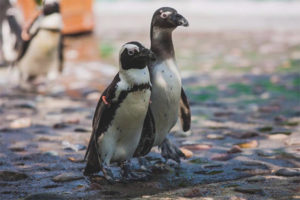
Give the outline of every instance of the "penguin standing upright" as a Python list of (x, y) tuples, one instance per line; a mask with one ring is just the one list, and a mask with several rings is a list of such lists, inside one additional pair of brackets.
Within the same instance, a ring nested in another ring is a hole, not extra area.
[(22, 46), (22, 41), (23, 43), (21, 36), (22, 29), (20, 25), (19, 18), (20, 13), (19, 10), (12, 6), (10, 2), (8, 1), (7, 1), (9, 6), (5, 12), (5, 14), (2, 18), (1, 23), (1, 43), (3, 59), (6, 65), (11, 65), (13, 66), (18, 57), (20, 51)]
[(84, 171), (85, 176), (97, 172), (102, 171), (106, 179), (112, 181), (114, 178), (109, 168), (110, 162), (116, 162), (121, 163), (123, 177), (128, 178), (140, 178), (138, 175), (130, 171), (128, 161), (133, 155), (139, 143), (144, 123), (152, 123), (151, 113), (148, 111), (151, 92), (151, 87), (149, 71), (147, 67), (149, 60), (153, 58), (153, 53), (137, 42), (131, 42), (124, 44), (120, 51), (120, 68), (119, 72), (115, 77), (113, 81), (103, 93), (97, 105), (93, 120), (93, 130), (85, 157), (88, 161)]
[(171, 159), (179, 163), (180, 163), (180, 157), (184, 157), (184, 155), (180, 150), (180, 149), (173, 144), (167, 139), (167, 135), (176, 123), (179, 113), (184, 132), (190, 130), (191, 116), (188, 100), (182, 87), (181, 79), (178, 67), (176, 63), (174, 49), (172, 39), (172, 33), (176, 28), (178, 26), (188, 26), (188, 21), (174, 9), (169, 7), (161, 7), (154, 13), (151, 24), (151, 50), (155, 54), (156, 60), (149, 65), (150, 77), (151, 77), (152, 89), (151, 99), (152, 103), (150, 106), (155, 122), (155, 138), (153, 146), (159, 146), (161, 149), (161, 154), (166, 160)]
[(41, 13), (30, 25), (27, 29), (23, 30), (22, 34), (22, 38), (25, 40), (21, 51), (17, 60), (17, 66), (20, 72), (20, 79), (21, 83), (30, 81), (34, 80), (37, 76), (48, 76), (48, 78), (55, 78), (58, 72), (61, 72), (63, 69), (63, 37), (61, 31), (63, 26), (62, 17), (60, 13), (60, 6), (58, 0), (43, 0), (43, 8)]

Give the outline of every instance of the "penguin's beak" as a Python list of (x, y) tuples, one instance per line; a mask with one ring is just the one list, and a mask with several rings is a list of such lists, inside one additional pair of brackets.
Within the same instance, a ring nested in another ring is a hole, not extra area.
[(182, 26), (187, 27), (189, 26), (189, 23), (186, 18), (185, 18), (181, 15), (177, 13), (176, 13), (174, 17), (173, 18), (174, 23), (178, 26)]
[(155, 61), (156, 59), (155, 54), (150, 50), (146, 48), (144, 49), (143, 49), (139, 55), (140, 57), (147, 58), (152, 61)]

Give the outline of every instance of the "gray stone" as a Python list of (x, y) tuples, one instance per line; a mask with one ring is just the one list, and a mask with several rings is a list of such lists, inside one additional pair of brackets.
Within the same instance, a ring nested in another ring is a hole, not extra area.
[(83, 176), (81, 174), (71, 173), (63, 173), (59, 175), (58, 175), (53, 178), (52, 177), (52, 181), (57, 182), (67, 182), (77, 180), (83, 179)]
[(275, 175), (280, 176), (292, 177), (293, 176), (300, 176), (300, 169), (284, 168), (282, 168), (278, 170), (275, 172)]
[(256, 151), (257, 155), (264, 157), (271, 157), (275, 155), (275, 153), (269, 150), (258, 150)]
[(50, 156), (58, 156), (59, 155), (58, 152), (54, 151), (47, 151), (49, 152), (45, 152), (44, 154)]

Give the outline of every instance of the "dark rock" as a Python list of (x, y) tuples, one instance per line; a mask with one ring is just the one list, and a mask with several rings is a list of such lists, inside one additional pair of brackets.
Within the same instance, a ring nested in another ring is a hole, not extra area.
[(56, 129), (63, 129), (68, 127), (69, 126), (65, 123), (61, 122), (62, 123), (57, 123), (53, 125), (53, 128)]
[(278, 170), (275, 172), (275, 175), (280, 176), (292, 177), (293, 176), (300, 176), (300, 169), (283, 168), (282, 168)]
[(10, 147), (9, 149), (14, 152), (21, 152), (25, 151), (25, 148), (23, 147)]
[(91, 132), (91, 130), (83, 128), (76, 128), (75, 127), (74, 132)]
[(260, 135), (256, 132), (244, 132), (246, 133), (242, 133), (240, 136), (240, 138), (244, 139), (249, 138), (255, 137)]
[(0, 180), (5, 181), (17, 181), (27, 179), (29, 176), (27, 174), (19, 172), (13, 171), (0, 171)]
[(205, 165), (204, 168), (206, 169), (219, 168), (223, 166), (222, 164), (211, 164), (209, 165)]
[(86, 108), (76, 107), (69, 107), (67, 108), (63, 108), (61, 112), (64, 113), (72, 113), (76, 112), (76, 113), (84, 111), (86, 111)]
[(259, 131), (264, 132), (268, 132), (273, 130), (273, 127), (269, 126), (265, 126), (265, 127), (258, 128)]
[(242, 152), (242, 150), (238, 145), (234, 145), (231, 149), (226, 152), (230, 154), (234, 153), (238, 153)]
[(259, 133), (253, 131), (249, 131), (247, 132), (236, 132), (228, 133), (229, 136), (240, 139), (245, 139), (259, 136)]
[(278, 134), (291, 135), (292, 131), (285, 129), (281, 129), (283, 130), (276, 130), (271, 132), (270, 134)]
[(251, 177), (245, 180), (248, 182), (263, 182), (267, 179), (263, 176), (255, 176)]
[(243, 185), (236, 187), (234, 190), (238, 192), (252, 194), (264, 194), (264, 192), (260, 187), (253, 185)]
[(13, 107), (18, 109), (22, 108), (20, 109), (29, 109), (36, 110), (36, 106), (34, 102), (31, 102), (27, 101), (29, 102), (24, 102), (15, 104)]
[(39, 194), (34, 194), (29, 196), (24, 199), (25, 200), (65, 200), (67, 199), (62, 196), (56, 194), (50, 193), (41, 193)]
[(274, 121), (277, 123), (281, 123), (287, 120), (287, 118), (281, 115), (274, 117)]
[(232, 115), (235, 113), (228, 111), (230, 112), (218, 112), (214, 113), (214, 116), (219, 117), (227, 117)]
[(271, 157), (275, 155), (275, 153), (269, 150), (270, 151), (266, 150), (256, 150), (257, 155), (264, 157)]
[(219, 174), (225, 172), (222, 170), (213, 170), (208, 172), (207, 171), (206, 175), (214, 175)]

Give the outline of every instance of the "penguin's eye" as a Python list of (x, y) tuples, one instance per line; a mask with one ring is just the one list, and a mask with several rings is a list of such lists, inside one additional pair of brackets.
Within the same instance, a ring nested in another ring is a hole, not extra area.
[(160, 17), (161, 15), (161, 19), (162, 17), (164, 19), (168, 17), (169, 16), (165, 13), (161, 13)]
[(128, 50), (128, 55), (132, 56), (133, 54), (134, 56), (135, 51), (133, 50)]

